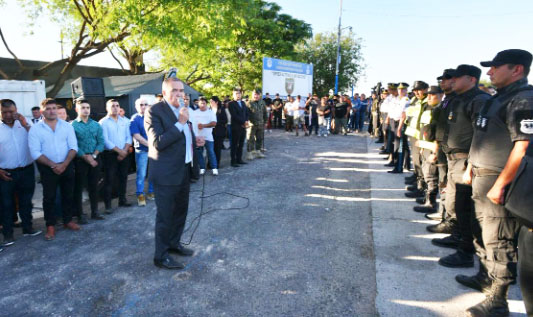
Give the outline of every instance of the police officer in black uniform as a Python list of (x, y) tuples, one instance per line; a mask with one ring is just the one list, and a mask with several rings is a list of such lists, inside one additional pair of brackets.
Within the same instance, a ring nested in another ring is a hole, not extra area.
[(455, 69), (445, 69), (442, 75), (436, 78), (438, 79), (440, 88), (444, 91), (444, 97), (440, 104), (433, 109), (432, 115), (431, 128), (435, 134), (435, 140), (437, 143), (437, 165), (439, 180), (440, 204), (437, 212), (428, 214), (426, 214), (426, 218), (433, 220), (437, 220), (441, 221), (447, 218), (447, 215), (445, 205), (446, 197), (447, 175), (448, 171), (447, 166), (447, 160), (446, 156), (442, 150), (442, 144), (447, 127), (447, 122), (446, 109), (450, 101), (455, 95), (452, 88), (452, 75)]
[(485, 300), (467, 310), (467, 316), (509, 316), (507, 296), (509, 286), (516, 278), (517, 259), (516, 240), (520, 225), (503, 205), (505, 190), (514, 177), (528, 146), (533, 130), (528, 123), (533, 119), (533, 87), (528, 85), (527, 78), (533, 57), (528, 51), (512, 49), (499, 52), (493, 60), (480, 63), (485, 67), (490, 67), (488, 74), (492, 83), (497, 89), (497, 94), (490, 98), (481, 109), (475, 121), (474, 134), (470, 151), (469, 164), (464, 177), (466, 183), (472, 183), (476, 217), (481, 225), (482, 233), (482, 241), (475, 235), (476, 250), (488, 273), (480, 272), (473, 277), (457, 276), (458, 282), (475, 289), (482, 290), (487, 294)]
[(472, 221), (473, 215), (472, 186), (463, 182), (463, 176), (467, 166), (468, 155), (473, 135), (473, 123), (481, 107), (490, 96), (478, 88), (481, 71), (478, 67), (471, 65), (459, 65), (453, 75), (452, 88), (457, 95), (447, 107), (447, 121), (448, 129), (441, 146), (447, 158), (448, 166), (448, 172), (446, 192), (447, 196), (446, 203), (447, 209), (455, 210), (457, 223), (457, 232), (444, 239), (434, 239), (431, 243), (445, 247), (456, 246), (457, 252), (439, 259), (439, 264), (448, 267), (473, 267), (474, 263), (473, 255), (474, 251), (473, 240), (473, 232), (479, 235), (480, 230), (478, 221)]

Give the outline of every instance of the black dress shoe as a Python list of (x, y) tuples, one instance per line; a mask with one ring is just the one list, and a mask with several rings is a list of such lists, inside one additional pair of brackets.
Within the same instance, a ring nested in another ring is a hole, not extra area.
[(458, 234), (453, 234), (449, 236), (444, 238), (435, 238), (430, 241), (434, 245), (441, 247), (451, 248), (456, 249), (459, 245), (461, 241), (461, 239)]
[(122, 207), (130, 207), (133, 205), (127, 201), (121, 201), (123, 202), (119, 202), (119, 206)]
[(384, 165), (386, 167), (394, 167), (396, 164), (394, 162), (390, 162)]
[(243, 165), (248, 164), (248, 163), (241, 160), (242, 161), (237, 161), (237, 164)]
[(388, 173), (395, 174), (400, 174), (404, 172), (402, 171), (400, 171), (396, 169), (391, 170), (393, 171), (388, 171)]
[(457, 252), (439, 259), (438, 263), (443, 266), (453, 268), (466, 268), (473, 267), (474, 265), (474, 261), (473, 254), (463, 252), (463, 251), (458, 250)]
[(181, 244), (174, 248), (169, 248), (168, 252), (173, 252), (183, 256), (192, 256), (194, 253), (195, 252), (191, 249), (185, 247)]
[(154, 259), (154, 265), (160, 268), (163, 268), (171, 270), (175, 270), (184, 269), (185, 265), (182, 263), (177, 261), (170, 257), (167, 257), (161, 260)]
[(239, 167), (241, 166), (236, 163), (231, 163), (231, 166), (234, 167)]

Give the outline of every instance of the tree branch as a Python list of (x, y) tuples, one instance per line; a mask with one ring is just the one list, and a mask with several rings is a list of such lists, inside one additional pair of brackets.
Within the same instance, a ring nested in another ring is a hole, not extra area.
[(0, 76), (1, 76), (5, 79), (7, 80), (10, 79), (9, 77), (4, 71), (0, 69)]
[(25, 69), (24, 65), (22, 63), (17, 56), (13, 53), (9, 47), (1, 29), (1, 26), (0, 29), (0, 36), (8, 52), (12, 55), (16, 62), (19, 66), (21, 69)]
[(108, 50), (112, 56), (117, 62), (120, 66), (122, 70), (122, 71), (126, 73), (127, 72), (124, 68), (122, 64), (118, 58), (113, 54), (112, 49), (108, 49)]

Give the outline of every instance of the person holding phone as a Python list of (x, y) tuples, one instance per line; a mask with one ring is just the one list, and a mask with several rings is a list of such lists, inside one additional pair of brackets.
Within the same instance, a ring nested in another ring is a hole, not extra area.
[(14, 101), (9, 99), (2, 99), (0, 102), (0, 111), (2, 118), (0, 122), (0, 202), (2, 213), (3, 234), (4, 238), (2, 246), (9, 246), (14, 244), (13, 227), (13, 217), (15, 206), (14, 195), (17, 194), (19, 201), (19, 212), (22, 222), (23, 234), (26, 236), (35, 236), (41, 234), (41, 231), (34, 230), (32, 226), (32, 199), (35, 187), (35, 176), (33, 162), (28, 145), (28, 133), (30, 126), (25, 117), (18, 113), (16, 105)]

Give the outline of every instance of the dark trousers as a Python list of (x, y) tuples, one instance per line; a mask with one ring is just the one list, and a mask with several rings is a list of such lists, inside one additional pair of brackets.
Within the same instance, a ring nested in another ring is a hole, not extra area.
[(73, 196), (74, 192), (75, 179), (74, 164), (71, 162), (62, 174), (56, 175), (50, 167), (37, 163), (40, 172), (43, 191), (43, 207), (46, 226), (53, 226), (56, 224), (55, 207), (56, 196), (58, 185), (61, 193), (61, 202), (63, 223), (66, 224), (72, 221)]
[(245, 134), (245, 129), (241, 126), (234, 124), (231, 128), (232, 132), (232, 136), (231, 157), (231, 163), (233, 164), (237, 162), (241, 162), (242, 161), (242, 157), (243, 149), (246, 133)]
[(154, 260), (161, 260), (167, 257), (169, 248), (173, 248), (177, 247), (180, 241), (184, 228), (188, 211), (190, 187), (189, 180), (190, 167), (186, 167), (183, 179), (180, 185), (165, 186), (154, 183), (155, 201), (157, 209), (155, 228), (155, 249)]
[(533, 316), (533, 245), (533, 231), (530, 231), (526, 226), (522, 226), (519, 236), (518, 245), (518, 251), (520, 286), (524, 303), (526, 307), (527, 316)]
[(118, 191), (119, 203), (122, 203), (126, 201), (126, 190), (128, 173), (129, 165), (129, 155), (121, 161), (117, 161), (118, 154), (114, 152), (110, 151), (104, 151), (102, 154), (102, 158), (104, 166), (104, 201), (106, 209), (111, 208), (111, 204), (113, 188), (116, 179), (118, 179)]
[(273, 112), (273, 128), (281, 128), (282, 126), (282, 111), (280, 110), (276, 110), (274, 111)]
[(498, 177), (499, 173), (497, 172), (490, 173), (474, 168), (474, 175), (472, 183), (476, 217), (481, 227), (481, 237), (474, 232), (474, 243), (476, 252), (480, 259), (487, 269), (490, 278), (498, 285), (508, 285), (516, 279), (517, 263), (517, 257), (516, 240), (520, 227), (516, 219), (501, 205), (497, 205), (491, 202), (486, 196)]
[(218, 163), (218, 168), (221, 168), (221, 153), (224, 146), (224, 140), (225, 136), (223, 135), (214, 135), (214, 150), (216, 159)]
[(465, 252), (470, 253), (474, 252), (473, 237), (474, 231), (478, 236), (481, 229), (479, 223), (474, 215), (474, 204), (472, 198), (472, 187), (463, 183), (462, 178), (466, 168), (466, 159), (456, 159), (448, 158), (448, 172), (446, 192), (446, 208), (448, 216), (452, 219), (456, 219), (460, 236), (462, 240), (458, 248)]
[(22, 222), (23, 233), (32, 230), (32, 199), (35, 187), (34, 165), (31, 164), (21, 169), (13, 170), (7, 170), (10, 174), (12, 181), (8, 181), (0, 180), (0, 195), (1, 199), (0, 204), (0, 208), (2, 217), (3, 231), (4, 238), (13, 238), (13, 228), (15, 209), (15, 200), (14, 202), (15, 193), (18, 197), (19, 203), (19, 212)]
[(79, 217), (83, 215), (82, 198), (82, 194), (85, 182), (87, 185), (87, 189), (89, 194), (91, 213), (93, 216), (98, 210), (98, 190), (97, 190), (101, 164), (99, 156), (96, 160), (99, 164), (94, 168), (83, 159), (78, 157), (75, 160), (75, 176), (74, 199), (74, 206), (73, 215)]
[(318, 117), (311, 116), (311, 125), (309, 127), (309, 134), (312, 134), (313, 128), (315, 131), (315, 135), (318, 135), (318, 131), (319, 127), (318, 122)]

